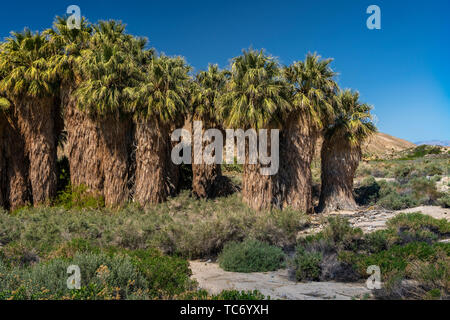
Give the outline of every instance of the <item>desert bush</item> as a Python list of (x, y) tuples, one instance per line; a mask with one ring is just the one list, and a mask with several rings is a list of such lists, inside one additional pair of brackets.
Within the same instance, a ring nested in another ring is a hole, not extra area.
[(419, 211), (414, 213), (403, 213), (396, 216), (390, 219), (387, 223), (388, 227), (395, 230), (400, 234), (407, 232), (413, 233), (413, 234), (422, 232), (424, 231), (428, 231), (436, 235), (435, 239), (442, 238), (450, 235), (450, 223), (445, 219), (436, 219), (430, 216), (421, 214)]
[(218, 258), (219, 266), (226, 271), (241, 272), (259, 272), (274, 271), (280, 269), (284, 264), (285, 255), (281, 249), (270, 245), (266, 243), (251, 239), (247, 239), (241, 243), (237, 242), (231, 242), (226, 244), (223, 249)]
[[(147, 288), (146, 280), (133, 265), (130, 258), (122, 255), (110, 256), (102, 254), (96, 255), (88, 253), (86, 254), (77, 254), (70, 260), (58, 258), (45, 263), (41, 263), (25, 269), (14, 268), (4, 273), (0, 280), (0, 297), (8, 299), (55, 299), (70, 298), (91, 299), (120, 298), (125, 299), (134, 296), (139, 296), (146, 297), (145, 292)], [(78, 292), (68, 290), (66, 282), (68, 277), (67, 270), (68, 265), (76, 265), (80, 267), (83, 291)]]
[(396, 272), (391, 272), (384, 276), (384, 280), (383, 287), (379, 290), (374, 291), (375, 295), (378, 299), (434, 299), (450, 299), (450, 260), (449, 255), (442, 252), (437, 253), (435, 258), (426, 261), (416, 260), (409, 263), (404, 271)]
[(164, 256), (158, 250), (137, 250), (125, 252), (132, 258), (132, 262), (145, 277), (148, 283), (148, 289), (149, 295), (153, 298), (162, 298), (173, 297), (187, 291), (191, 290), (195, 287), (195, 283), (189, 278), (192, 274), (188, 261), (177, 257)]
[(57, 206), (61, 206), (67, 209), (74, 209), (72, 208), (83, 209), (87, 208), (90, 209), (99, 209), (104, 207), (105, 205), (103, 196), (90, 192), (87, 187), (83, 185), (77, 186), (73, 186), (69, 184), (64, 190), (59, 192), (58, 197), (56, 203)]
[(450, 208), (450, 195), (447, 191), (442, 197), (437, 200), (438, 204), (442, 206), (444, 208)]
[(294, 256), (293, 266), (297, 281), (307, 280), (322, 281), (334, 280), (339, 281), (354, 281), (358, 279), (357, 275), (352, 264), (345, 260), (339, 258), (340, 251), (349, 250), (357, 250), (362, 244), (362, 240), (363, 234), (361, 229), (352, 227), (347, 219), (339, 217), (330, 217), (324, 230), (315, 235), (304, 238), (299, 240), (295, 257)]
[(333, 243), (335, 247), (339, 249), (352, 250), (358, 248), (361, 243), (363, 234), (362, 230), (358, 228), (353, 228), (349, 223), (348, 219), (337, 216), (328, 218), (328, 223), (321, 233), (324, 239), (329, 242)]
[(405, 156), (400, 159), (403, 160), (411, 160), (424, 157), (427, 155), (434, 155), (441, 154), (442, 152), (441, 147), (437, 146), (436, 146), (421, 145), (409, 151)]
[(361, 246), (361, 249), (366, 251), (369, 253), (374, 253), (382, 251), (387, 250), (397, 242), (398, 238), (397, 234), (394, 230), (390, 229), (385, 229), (381, 230), (378, 230), (371, 233), (364, 234), (363, 246)]
[(358, 188), (355, 188), (355, 198), (356, 202), (360, 205), (367, 205), (373, 203), (374, 203), (378, 200), (379, 196), (380, 187), (374, 177), (368, 177), (363, 180)]
[(314, 281), (320, 280), (321, 271), (320, 266), (322, 259), (322, 254), (319, 252), (307, 252), (304, 248), (298, 247), (294, 260), (295, 272), (295, 276), (297, 281), (303, 281), (307, 280)]
[(48, 208), (25, 208), (13, 214), (0, 210), (0, 244), (4, 246), (10, 243), (16, 243), (30, 249), (34, 249), (39, 257), (44, 257), (72, 239), (83, 239), (97, 247), (104, 248), (111, 245), (133, 250), (137, 249), (158, 248), (166, 254), (172, 254), (192, 258), (201, 258), (218, 254), (227, 241), (243, 241), (247, 236), (279, 246), (295, 245), (297, 233), (308, 225), (309, 218), (302, 212), (291, 210), (270, 212), (266, 211), (256, 212), (244, 205), (237, 194), (212, 201), (197, 201), (189, 197), (189, 192), (184, 191), (179, 196), (159, 205), (143, 210), (132, 204), (119, 210), (104, 209), (78, 209), (74, 208), (67, 210), (62, 207)]
[[(138, 299), (171, 298), (196, 288), (195, 282), (190, 279), (191, 272), (187, 261), (179, 258), (165, 256), (155, 250), (146, 250), (130, 251), (117, 248), (113, 248), (100, 252), (100, 248), (93, 248), (82, 241), (76, 240), (65, 246), (65, 250), (60, 251), (62, 256), (24, 268), (14, 267), (9, 267), (1, 260), (0, 273), (0, 298), (35, 299), (60, 299), (64, 298), (77, 299)], [(66, 272), (69, 265), (75, 265), (80, 266), (82, 286), (81, 290), (68, 290), (66, 283), (68, 276)], [(75, 251), (77, 246), (81, 251)]]
[(176, 297), (177, 299), (186, 300), (270, 300), (270, 296), (267, 297), (257, 290), (249, 291), (225, 290), (221, 291), (220, 293), (211, 295), (205, 290), (202, 289), (198, 290), (185, 293)]
[[(323, 231), (300, 240), (297, 247), (297, 251), (293, 261), (293, 267), (297, 280), (336, 281), (354, 281), (366, 277), (366, 268), (371, 265), (379, 265), (384, 275), (394, 274), (403, 280), (406, 267), (413, 261), (433, 261), (440, 255), (450, 255), (450, 244), (436, 243), (437, 239), (447, 238), (450, 223), (445, 220), (439, 220), (419, 213), (399, 214), (389, 221), (386, 229), (363, 235), (360, 229), (354, 228), (345, 219), (337, 217), (330, 219)], [(389, 280), (394, 283), (394, 278)]]
[(422, 177), (418, 178), (413, 178), (405, 184), (401, 184), (397, 182), (393, 182), (379, 181), (378, 184), (380, 186), (379, 197), (375, 204), (387, 209), (398, 210), (414, 207), (420, 205), (430, 205), (437, 204), (437, 200), (440, 195), (436, 188), (435, 181)]
[(357, 255), (357, 257), (352, 257), (352, 261), (356, 261), (356, 267), (358, 271), (362, 276), (365, 275), (366, 269), (371, 265), (376, 265), (380, 267), (382, 275), (388, 275), (392, 272), (398, 273), (400, 272), (404, 272), (409, 263), (416, 261), (433, 261), (440, 255), (450, 255), (450, 245), (443, 243), (435, 243), (431, 245), (423, 242), (413, 242), (405, 245), (395, 245), (387, 250), (381, 251), (370, 255), (362, 254)]
[(420, 204), (431, 205), (436, 204), (437, 199), (442, 195), (437, 191), (436, 184), (435, 180), (425, 178), (424, 176), (420, 178), (414, 178), (409, 181), (407, 186), (411, 188), (413, 198), (417, 200)]

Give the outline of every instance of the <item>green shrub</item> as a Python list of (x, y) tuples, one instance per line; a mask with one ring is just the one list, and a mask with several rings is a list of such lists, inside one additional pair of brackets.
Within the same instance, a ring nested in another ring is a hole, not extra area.
[(185, 260), (177, 257), (164, 256), (158, 250), (136, 250), (127, 252), (127, 253), (132, 259), (133, 263), (148, 281), (149, 293), (151, 297), (165, 298), (175, 296), (194, 288), (194, 283), (190, 278), (192, 273), (189, 267), (189, 263)]
[(421, 158), (429, 154), (441, 154), (442, 152), (441, 147), (437, 146), (420, 145), (409, 152), (405, 157), (401, 158), (403, 160), (410, 160), (414, 159)]
[[(78, 240), (69, 242), (60, 252), (61, 257), (51, 259), (46, 262), (37, 263), (29, 267), (9, 267), (0, 259), (0, 298), (7, 299), (60, 299), (64, 298), (77, 299), (140, 299), (171, 298), (196, 288), (195, 282), (190, 279), (191, 272), (187, 261), (180, 258), (165, 256), (155, 250), (143, 250), (131, 251), (114, 248), (109, 249), (105, 252), (99, 252), (99, 248), (93, 248)], [(68, 276), (66, 272), (69, 265), (76, 265), (80, 267), (82, 286), (80, 290), (68, 290), (66, 283)], [(80, 248), (80, 252), (76, 252), (76, 247)]]
[(398, 239), (397, 234), (394, 230), (390, 229), (381, 229), (383, 230), (378, 230), (371, 233), (364, 234), (364, 244), (362, 248), (363, 249), (370, 253), (376, 253), (388, 249), (397, 242)]
[(270, 300), (270, 296), (268, 297), (264, 296), (262, 293), (257, 290), (249, 291), (225, 290), (222, 291), (218, 294), (211, 295), (204, 289), (188, 292), (178, 296), (177, 299), (186, 300)]
[(450, 208), (450, 193), (447, 192), (447, 193), (442, 196), (442, 197), (437, 200), (439, 205), (443, 207), (444, 208)]
[(359, 187), (355, 189), (355, 198), (356, 202), (360, 205), (367, 205), (373, 203), (374, 203), (378, 200), (379, 196), (380, 187), (374, 177), (368, 177), (364, 179)]
[(450, 233), (450, 223), (445, 219), (436, 219), (428, 215), (421, 214), (420, 212), (415, 212), (413, 213), (402, 213), (392, 218), (387, 222), (387, 226), (401, 231), (408, 230), (414, 231), (425, 230), (429, 230), (439, 235), (445, 235)]
[(413, 198), (417, 200), (421, 204), (431, 205), (435, 204), (437, 199), (439, 198), (440, 194), (437, 190), (436, 186), (436, 182), (430, 179), (423, 177), (420, 178), (414, 178), (409, 181), (407, 185), (409, 187), (412, 189), (412, 194)]
[(249, 291), (226, 290), (225, 290), (220, 293), (220, 294), (212, 296), (212, 300), (263, 300), (270, 299), (270, 297), (266, 297), (257, 290)]
[(68, 289), (66, 282), (68, 277), (67, 268), (70, 265), (76, 265), (80, 267), (81, 275), (81, 281), (84, 288), (82, 292), (77, 292), (78, 298), (95, 299), (100, 297), (94, 295), (100, 292), (105, 293), (99, 298), (110, 298), (117, 297), (125, 299), (138, 295), (145, 297), (145, 291), (147, 287), (146, 279), (137, 271), (129, 257), (120, 255), (110, 256), (103, 254), (96, 254), (86, 253), (84, 254), (76, 254), (71, 260), (59, 258), (52, 260), (46, 263), (40, 263), (24, 269), (14, 268), (7, 272), (0, 279), (0, 289), (1, 295), (5, 298), (34, 299), (52, 299), (73, 298), (74, 291)]
[(218, 261), (221, 268), (227, 271), (242, 272), (259, 272), (274, 271), (281, 268), (284, 262), (284, 254), (281, 249), (260, 241), (251, 239), (248, 239), (243, 242), (233, 242), (227, 243), (218, 258)]
[(63, 191), (59, 192), (57, 200), (56, 205), (64, 207), (66, 209), (78, 208), (79, 209), (84, 208), (95, 209), (99, 209), (104, 207), (104, 200), (103, 196), (95, 194), (96, 193), (89, 192), (87, 187), (82, 185), (78, 186), (72, 186), (69, 184)]
[(321, 271), (320, 264), (322, 260), (322, 254), (318, 252), (307, 252), (303, 247), (298, 247), (294, 261), (295, 270), (295, 274), (297, 281), (303, 281), (308, 280), (315, 281), (320, 280)]
[(328, 223), (321, 233), (321, 237), (327, 241), (332, 243), (339, 249), (353, 250), (357, 248), (361, 243), (362, 238), (363, 234), (362, 230), (358, 228), (353, 228), (350, 224), (348, 219), (338, 216), (334, 217), (328, 217)]
[(413, 242), (405, 245), (396, 245), (387, 250), (369, 255), (363, 254), (358, 255), (356, 259), (357, 263), (356, 262), (357, 269), (362, 276), (365, 275), (366, 269), (371, 265), (375, 265), (379, 266), (383, 275), (386, 275), (394, 271), (396, 273), (405, 271), (406, 267), (413, 261), (432, 261), (439, 255), (443, 253), (449, 256), (450, 252), (450, 245), (443, 243), (436, 243), (431, 245), (423, 242)]
[[(438, 299), (447, 300), (450, 298), (450, 259), (447, 253), (443, 250), (438, 252), (433, 258), (429, 258), (425, 261), (419, 260), (410, 261), (404, 271), (391, 272), (384, 276), (383, 288), (375, 291), (375, 296), (379, 299), (407, 299), (434, 300)], [(405, 283), (405, 279), (413, 280)]]

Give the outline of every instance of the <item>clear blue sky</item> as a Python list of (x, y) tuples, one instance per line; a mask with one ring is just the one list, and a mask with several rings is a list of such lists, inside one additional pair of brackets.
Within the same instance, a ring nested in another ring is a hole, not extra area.
[[(169, 55), (183, 55), (196, 70), (203, 69), (210, 63), (217, 63), (222, 67), (227, 66), (230, 58), (240, 54), (243, 47), (263, 48), (286, 64), (303, 59), (308, 51), (317, 52), (323, 56), (336, 58), (332, 66), (340, 74), (338, 79), (341, 87), (358, 89), (364, 101), (374, 105), (380, 131), (412, 141), (435, 139), (450, 139), (450, 1), (446, 0), (347, 0), (285, 1), (281, 0), (237, 1), (232, 0), (186, 1), (99, 1), (95, 0), (42, 1), (5, 1), (0, 6), (0, 37), (6, 37), (11, 30), (20, 30), (27, 26), (34, 30), (41, 30), (50, 26), (55, 16), (64, 14), (68, 5), (73, 4), (80, 6), (82, 14), (92, 22), (102, 19), (118, 19), (126, 23), (128, 32), (148, 38), (152, 47)], [(366, 25), (366, 9), (371, 3), (381, 7), (382, 21), (382, 30), (367, 30)]]

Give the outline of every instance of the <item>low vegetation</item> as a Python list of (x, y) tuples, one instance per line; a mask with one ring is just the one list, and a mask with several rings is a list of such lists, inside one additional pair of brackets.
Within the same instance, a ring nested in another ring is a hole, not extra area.
[(67, 241), (77, 238), (86, 239), (90, 244), (102, 248), (114, 246), (132, 250), (139, 249), (156, 248), (167, 254), (177, 255), (189, 258), (202, 258), (218, 254), (226, 242), (239, 241), (249, 237), (282, 247), (295, 245), (296, 234), (307, 226), (309, 219), (306, 215), (294, 210), (274, 211), (253, 211), (244, 205), (237, 194), (212, 201), (206, 200), (197, 200), (189, 196), (189, 192), (185, 191), (179, 196), (159, 205), (143, 210), (132, 204), (121, 210), (101, 209), (67, 209), (59, 207), (24, 208), (13, 213), (0, 212), (0, 242), (3, 251), (11, 247), (33, 250), (40, 257), (44, 257)]
[[(399, 210), (424, 205), (439, 205), (443, 207), (449, 207), (450, 202), (448, 189), (444, 182), (443, 177), (449, 177), (450, 160), (446, 154), (439, 158), (417, 158), (416, 156), (403, 160), (370, 161), (361, 163), (357, 172), (357, 185), (355, 189), (355, 197), (358, 204), (363, 205), (377, 205), (383, 208), (393, 210)], [(438, 152), (439, 148), (434, 149), (430, 147), (428, 151), (423, 145), (411, 154), (417, 155), (422, 154), (424, 149), (428, 152)]]
[(239, 272), (243, 272), (247, 273), (252, 272), (261, 272), (274, 271), (279, 269), (283, 266), (285, 257), (283, 251), (279, 248), (266, 243), (251, 239), (248, 239), (242, 242), (231, 242), (226, 244), (218, 259), (219, 264), (221, 268), (227, 271)]
[[(209, 295), (205, 290), (198, 290), (196, 282), (190, 279), (191, 272), (187, 261), (181, 258), (167, 256), (155, 249), (141, 250), (127, 250), (117, 247), (101, 248), (93, 246), (86, 240), (75, 239), (62, 245), (43, 259), (25, 259), (5, 254), (0, 257), (0, 299), (17, 300), (30, 299), (73, 299), (77, 300), (118, 299), (213, 299), (242, 300), (265, 299), (258, 291), (250, 292), (224, 291), (217, 295)], [(81, 273), (81, 289), (67, 289), (67, 268), (71, 265), (79, 266)]]
[(293, 262), (293, 266), (297, 280), (301, 281), (308, 280), (323, 281), (327, 280), (356, 281), (367, 279), (366, 271), (369, 266), (375, 265), (380, 267), (384, 287), (374, 293), (377, 298), (412, 299), (450, 299), (450, 243), (437, 242), (450, 236), (450, 224), (446, 219), (439, 220), (417, 213), (399, 215), (387, 222), (387, 229), (365, 234), (359, 229), (351, 227), (346, 219), (335, 217), (329, 218), (326, 228), (318, 234), (301, 239), (297, 247), (297, 252)]

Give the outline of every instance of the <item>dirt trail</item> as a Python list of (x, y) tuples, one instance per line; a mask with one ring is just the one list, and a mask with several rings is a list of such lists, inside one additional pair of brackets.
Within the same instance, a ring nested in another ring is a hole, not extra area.
[(209, 263), (197, 261), (191, 261), (190, 266), (193, 273), (192, 277), (198, 281), (200, 287), (212, 293), (218, 293), (223, 290), (258, 290), (263, 294), (273, 299), (304, 300), (327, 300), (331, 299), (342, 300), (349, 300), (353, 298), (361, 298), (365, 295), (370, 294), (370, 290), (366, 288), (365, 283), (316, 282), (298, 283), (289, 279), (288, 270), (281, 270), (273, 272), (255, 273), (245, 273), (227, 272), (221, 269), (217, 263)]

